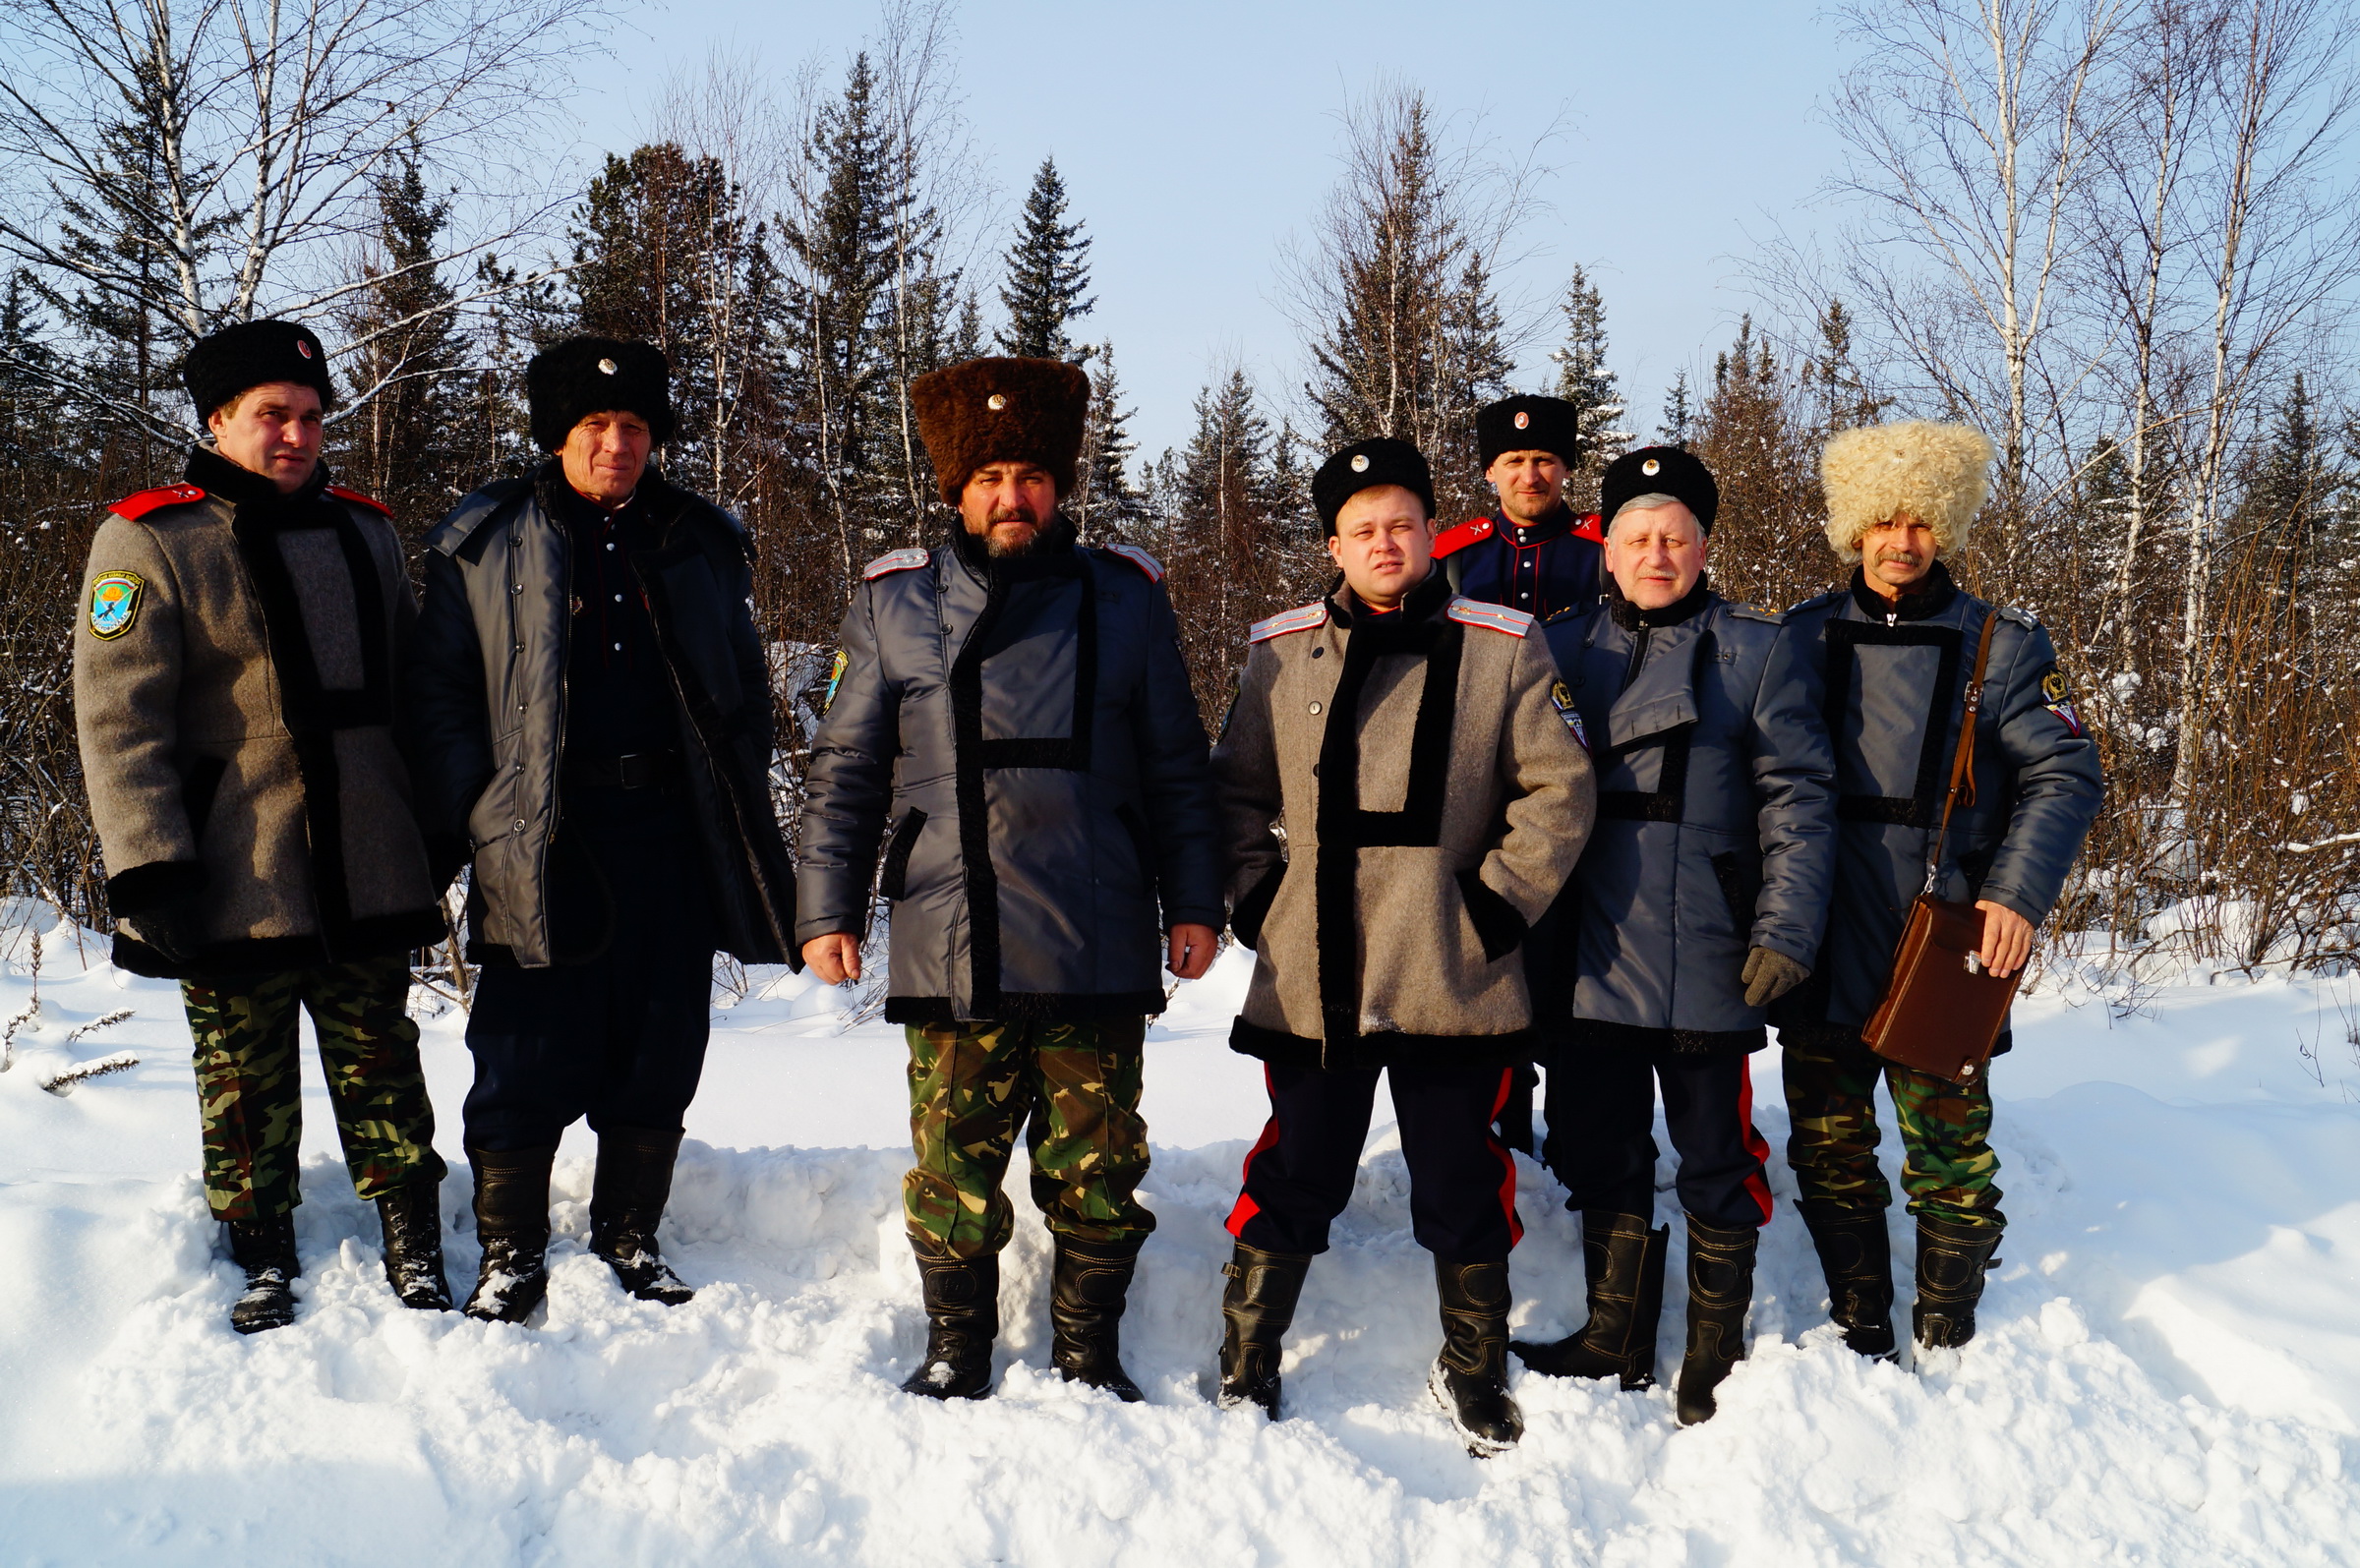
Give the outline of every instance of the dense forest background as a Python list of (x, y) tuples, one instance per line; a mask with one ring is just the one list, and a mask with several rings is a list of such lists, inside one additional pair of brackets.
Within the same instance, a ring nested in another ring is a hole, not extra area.
[[(989, 223), (950, 65), (948, 5), (888, 4), (870, 47), (837, 68), (771, 83), (722, 61), (676, 87), (650, 139), (553, 200), (538, 169), (510, 164), (586, 24), (559, 6), (452, 0), (231, 0), (194, 13), (54, 0), (0, 20), (0, 864), (10, 888), (100, 923), (103, 876), (78, 778), (68, 688), (75, 583), (104, 502), (176, 476), (193, 428), (176, 368), (197, 335), (257, 314), (302, 317), (330, 343), (342, 397), (329, 439), (339, 476), (388, 502), (413, 544), (467, 490), (531, 466), (520, 372), (538, 346), (582, 329), (653, 339), (675, 364), (679, 430), (663, 466), (742, 516), (758, 543), (757, 611), (777, 653), (781, 806), (790, 816), (835, 625), (861, 563), (947, 528), (906, 396), (915, 376), (980, 352), (1058, 356), (1086, 367), (1094, 389), (1081, 484), (1065, 504), (1087, 539), (1135, 542), (1164, 560), (1202, 706), (1214, 717), (1248, 620), (1320, 593), (1328, 573), (1304, 483), (1325, 448), (1375, 434), (1414, 438), (1435, 462), (1446, 521), (1490, 508), (1473, 451), (1472, 411), (1512, 389), (1574, 400), (1590, 436), (1573, 498), (1586, 507), (1611, 457), (1651, 439), (1698, 451), (1723, 485), (1712, 570), (1730, 594), (1783, 607), (1841, 580), (1820, 536), (1817, 449), (1838, 429), (1914, 415), (1975, 423), (2002, 449), (1995, 494), (1958, 569), (1976, 592), (2032, 610), (2050, 627), (2108, 767), (2109, 803), (2056, 926), (2105, 933), (2126, 986), (2147, 955), (2332, 965), (2353, 959), (2360, 927), (2360, 433), (2350, 356), (2360, 246), (2350, 130), (2358, 52), (2348, 7), (2315, 0), (1859, 0), (1843, 17), (1866, 47), (1829, 105), (1849, 155), (1826, 188), (1847, 221), (1826, 249), (1768, 246), (1747, 261), (1758, 306), (1652, 419), (1623, 404), (1600, 287), (1574, 267), (1545, 314), (1510, 312), (1494, 284), (1537, 197), (1406, 82), (1377, 87), (1343, 117), (1338, 180), (1306, 244), (1273, 263), (1298, 335), (1299, 379), (1269, 386), (1233, 368), (1201, 388), (1186, 443), (1150, 455), (1132, 438), (1115, 344), (1095, 336), (1087, 203), (1044, 159), (1013, 224)], [(1547, 341), (1546, 377), (1518, 380), (1523, 350)]]

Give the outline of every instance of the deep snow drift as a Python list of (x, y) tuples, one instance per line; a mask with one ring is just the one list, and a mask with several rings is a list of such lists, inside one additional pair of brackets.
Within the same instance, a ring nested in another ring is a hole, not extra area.
[[(1717, 1421), (1679, 1432), (1668, 1397), (1517, 1375), (1531, 1433), (1515, 1454), (1480, 1463), (1458, 1449), (1423, 1390), (1437, 1336), (1430, 1266), (1407, 1237), (1405, 1174), (1386, 1125), (1373, 1134), (1352, 1206), (1311, 1277), (1288, 1366), (1289, 1421), (1216, 1411), (1205, 1398), (1238, 1161), (1264, 1116), (1257, 1069), (1222, 1044), (1247, 956), (1183, 988), (1151, 1042), (1147, 1109), (1157, 1155), (1146, 1195), (1160, 1217), (1126, 1321), (1127, 1358), (1150, 1402), (1125, 1409), (1045, 1374), (1047, 1248), (1018, 1181), (998, 1397), (948, 1409), (896, 1394), (923, 1337), (896, 1198), (904, 1136), (899, 1031), (838, 1024), (835, 995), (782, 973), (722, 1014), (665, 1235), (698, 1300), (677, 1310), (628, 1301), (582, 1249), (591, 1145), (578, 1132), (563, 1155), (547, 1320), (523, 1329), (399, 1309), (381, 1279), (374, 1218), (353, 1197), (309, 1062), (301, 1314), (293, 1328), (241, 1340), (225, 1324), (236, 1282), (203, 1211), (186, 1038), (172, 988), (116, 973), (58, 930), (0, 1090), (0, 1568), (36, 1563), (1139, 1563), (2076, 1564), (2347, 1563), (2360, 1558), (2360, 984), (2193, 976), (2125, 1017), (2068, 982), (2020, 1009), (2017, 1052), (1995, 1069), (2010, 1230), (1973, 1347), (1915, 1369), (1862, 1365), (1836, 1342), (1801, 1225), (1785, 1205), (1766, 1236), (1749, 1359), (1725, 1387)], [(1551, 1335), (1579, 1320), (1575, 1227), (1545, 1172), (1523, 1163), (1516, 1328)], [(453, 1166), (467, 1064), (455, 1012), (427, 1022), (428, 1062)], [(131, 1049), (143, 1064), (57, 1096), (40, 1087), (65, 1065)], [(24, 928), (9, 935), (0, 1017), (20, 1014), (30, 992)], [(1775, 1049), (1754, 1058), (1761, 1130), (1783, 1149)], [(462, 1227), (449, 1242), (454, 1276), (471, 1275), (476, 1249)], [(1677, 1285), (1661, 1342), (1667, 1372), (1680, 1351)], [(68, 1044), (71, 1029), (125, 1007), (135, 1017)], [(465, 1226), (462, 1172), (444, 1187), (445, 1216)]]

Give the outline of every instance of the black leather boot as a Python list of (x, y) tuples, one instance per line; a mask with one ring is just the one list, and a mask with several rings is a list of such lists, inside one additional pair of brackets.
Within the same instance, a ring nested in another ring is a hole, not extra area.
[(660, 1256), (656, 1231), (667, 1202), (681, 1132), (626, 1128), (601, 1130), (590, 1210), (590, 1250), (607, 1263), (623, 1289), (637, 1299), (675, 1307), (692, 1300), (694, 1293)]
[(1219, 1383), (1215, 1401), (1222, 1410), (1253, 1403), (1273, 1421), (1279, 1418), (1283, 1338), (1291, 1324), (1313, 1255), (1268, 1251), (1239, 1243), (1222, 1272), (1228, 1277), (1222, 1304), (1224, 1330), (1219, 1355)]
[(1589, 1318), (1582, 1328), (1569, 1337), (1547, 1343), (1510, 1342), (1510, 1349), (1534, 1371), (1554, 1376), (1618, 1378), (1625, 1392), (1655, 1386), (1655, 1353), (1670, 1227), (1649, 1229), (1647, 1216), (1584, 1212), (1582, 1220)]
[(479, 1279), (464, 1307), (466, 1315), (488, 1321), (522, 1322), (543, 1300), (547, 1289), (546, 1253), (550, 1236), (549, 1211), (550, 1181), (557, 1145), (509, 1152), (467, 1149), (475, 1180), (474, 1214), (483, 1252)]
[(1511, 1301), (1506, 1262), (1460, 1264), (1436, 1259), (1436, 1270), (1445, 1343), (1430, 1374), (1430, 1388), (1472, 1456), (1485, 1459), (1514, 1446), (1524, 1433), (1521, 1414), (1506, 1385), (1506, 1319)]
[(1801, 1212), (1819, 1257), (1831, 1299), (1830, 1316), (1842, 1329), (1846, 1346), (1865, 1358), (1888, 1362), (1899, 1360), (1891, 1312), (1894, 1293), (1885, 1211), (1813, 1201), (1800, 1204)]
[(1679, 1423), (1684, 1427), (1710, 1419), (1717, 1410), (1716, 1390), (1744, 1353), (1744, 1332), (1759, 1239), (1757, 1227), (1726, 1229), (1706, 1224), (1689, 1215), (1686, 1220), (1688, 1245), (1687, 1273), (1688, 1291), (1686, 1346), (1677, 1387), (1676, 1407)]
[(444, 1270), (438, 1180), (419, 1180), (384, 1193), (376, 1200), (380, 1212), (384, 1268), (387, 1283), (405, 1307), (428, 1310), (449, 1310), (453, 1304)]
[(980, 1399), (990, 1394), (992, 1385), (992, 1348), (998, 1328), (999, 1257), (993, 1252), (969, 1260), (935, 1249), (933, 1242), (913, 1238), (928, 1323), (927, 1347), (920, 1366), (901, 1385), (904, 1392), (939, 1399)]
[(226, 1222), (231, 1256), (246, 1272), (247, 1288), (231, 1308), (231, 1324), (237, 1332), (248, 1335), (287, 1325), (295, 1318), (295, 1301), (290, 1281), (301, 1273), (292, 1212), (264, 1219)]
[(1957, 1348), (1970, 1342), (1976, 1332), (1976, 1315), (1987, 1269), (1999, 1260), (1993, 1255), (2003, 1231), (1999, 1225), (1972, 1226), (1922, 1215), (1918, 1217), (1917, 1270), (1918, 1298), (1913, 1309), (1914, 1336), (1919, 1348)]
[(1125, 1403), (1139, 1402), (1145, 1397), (1120, 1364), (1119, 1327), (1143, 1238), (1124, 1243), (1086, 1243), (1056, 1237), (1050, 1310), (1053, 1329), (1052, 1361), (1063, 1378), (1110, 1393)]

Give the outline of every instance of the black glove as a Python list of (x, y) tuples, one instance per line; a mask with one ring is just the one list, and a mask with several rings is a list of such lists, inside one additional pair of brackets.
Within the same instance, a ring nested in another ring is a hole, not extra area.
[(197, 862), (155, 862), (133, 868), (110, 878), (105, 888), (109, 911), (116, 919), (132, 921), (135, 938), (176, 966), (186, 964), (204, 945), (199, 905), (209, 877), (203, 866)]
[(1791, 991), (1809, 976), (1811, 968), (1779, 952), (1764, 946), (1755, 946), (1749, 952), (1740, 978), (1745, 986), (1744, 1001), (1749, 1008), (1764, 1007)]

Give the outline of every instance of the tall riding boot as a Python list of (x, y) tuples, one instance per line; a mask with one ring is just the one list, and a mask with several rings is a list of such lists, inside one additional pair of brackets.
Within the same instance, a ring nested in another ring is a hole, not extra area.
[(1222, 1410), (1249, 1403), (1260, 1407), (1271, 1421), (1279, 1417), (1282, 1341), (1294, 1315), (1313, 1255), (1267, 1251), (1238, 1242), (1223, 1272), (1229, 1278), (1222, 1302), (1224, 1332), (1219, 1354), (1219, 1385), (1215, 1400)]
[(1751, 1226), (1726, 1230), (1700, 1221), (1691, 1214), (1686, 1218), (1688, 1246), (1687, 1272), (1688, 1293), (1686, 1348), (1677, 1386), (1676, 1411), (1682, 1427), (1710, 1419), (1718, 1408), (1715, 1391), (1744, 1353), (1744, 1334), (1760, 1230)]
[(1512, 1341), (1509, 1348), (1533, 1370), (1547, 1375), (1596, 1378), (1617, 1377), (1626, 1392), (1655, 1386), (1655, 1351), (1670, 1227), (1649, 1229), (1647, 1216), (1584, 1212), (1582, 1219), (1589, 1317), (1581, 1329), (1568, 1337), (1544, 1344)]
[(444, 1269), (438, 1180), (421, 1179), (384, 1193), (376, 1201), (380, 1212), (384, 1269), (387, 1282), (404, 1307), (416, 1309), (448, 1310), (453, 1306)]
[(1918, 1298), (1913, 1309), (1914, 1335), (1918, 1346), (1928, 1349), (1961, 1347), (1973, 1339), (1976, 1329), (1975, 1313), (1982, 1292), (1986, 1269), (1999, 1260), (1992, 1255), (2003, 1232), (1999, 1225), (1966, 1225), (1921, 1214), (1918, 1219), (1917, 1269)]
[(1846, 1346), (1863, 1357), (1892, 1363), (1898, 1359), (1891, 1309), (1895, 1296), (1885, 1210), (1807, 1200), (1800, 1206), (1821, 1263), (1831, 1300), (1830, 1318), (1841, 1327)]
[(483, 1256), (478, 1281), (463, 1309), (468, 1316), (488, 1321), (522, 1322), (547, 1295), (546, 1253), (550, 1237), (549, 1207), (551, 1172), (558, 1149), (555, 1144), (540, 1148), (501, 1151), (467, 1148), (475, 1180), (474, 1214)]
[(999, 1257), (993, 1252), (970, 1260), (937, 1249), (933, 1242), (913, 1237), (913, 1246), (921, 1274), (921, 1289), (928, 1319), (928, 1343), (921, 1365), (901, 1385), (904, 1392), (939, 1399), (981, 1399), (991, 1392), (992, 1349), (998, 1327)]
[(590, 1250), (608, 1264), (624, 1290), (637, 1299), (675, 1307), (690, 1301), (694, 1294), (660, 1256), (656, 1231), (667, 1202), (681, 1132), (630, 1128), (601, 1130), (590, 1210)]
[(1143, 1394), (1120, 1364), (1119, 1333), (1127, 1293), (1145, 1238), (1119, 1243), (1084, 1243), (1060, 1236), (1056, 1238), (1050, 1309), (1053, 1328), (1052, 1360), (1065, 1381), (1078, 1382), (1112, 1394), (1123, 1403), (1141, 1402)]
[(1507, 1316), (1511, 1301), (1506, 1262), (1454, 1264), (1437, 1258), (1436, 1269), (1445, 1343), (1430, 1374), (1430, 1391), (1450, 1417), (1453, 1426), (1473, 1457), (1486, 1458), (1512, 1448), (1524, 1433), (1521, 1414), (1506, 1385)]
[(295, 1317), (295, 1301), (290, 1281), (300, 1273), (293, 1216), (291, 1212), (253, 1221), (230, 1221), (226, 1225), (232, 1258), (245, 1270), (248, 1287), (231, 1308), (231, 1323), (238, 1333), (251, 1334), (290, 1324)]

